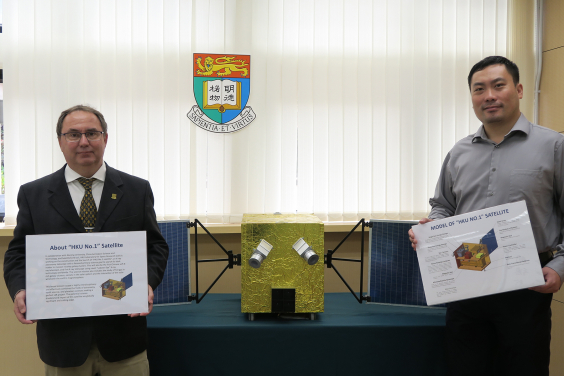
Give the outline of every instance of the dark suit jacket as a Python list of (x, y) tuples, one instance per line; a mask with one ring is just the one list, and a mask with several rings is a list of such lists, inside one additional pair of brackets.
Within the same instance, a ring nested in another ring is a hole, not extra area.
[[(87, 358), (92, 340), (94, 338), (103, 358), (111, 362), (129, 358), (145, 350), (147, 345), (146, 317), (131, 318), (126, 315), (105, 316), (41, 320), (37, 321), (37, 337), (40, 357), (47, 364), (58, 367), (75, 367), (83, 364)], [(11, 298), (18, 291), (25, 288), (26, 281), (25, 260), (26, 251), (25, 244), (25, 235), (72, 233), (86, 232), (73, 203), (65, 180), (64, 167), (52, 174), (21, 186), (18, 196), (19, 211), (14, 236), (5, 255), (4, 268), (4, 276)], [(154, 290), (161, 282), (167, 262), (168, 247), (159, 230), (155, 215), (153, 194), (148, 181), (123, 173), (108, 166), (94, 232), (139, 231), (145, 230), (147, 235), (148, 282)], [(116, 199), (110, 198), (116, 193)]]

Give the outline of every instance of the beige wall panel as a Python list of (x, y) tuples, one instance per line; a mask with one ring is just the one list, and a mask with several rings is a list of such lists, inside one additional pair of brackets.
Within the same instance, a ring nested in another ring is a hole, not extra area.
[[(241, 268), (237, 266), (232, 269), (228, 269), (212, 289), (209, 293), (241, 293)], [(199, 289), (200, 297), (226, 266), (228, 262), (215, 262), (211, 263), (200, 263), (199, 272)], [(198, 227), (198, 249), (199, 259), (222, 259), (227, 257), (220, 247), (206, 234), (201, 234), (200, 229)], [(214, 234), (214, 236), (223, 246), (227, 250), (231, 250), (235, 254), (241, 254), (241, 234)], [(190, 234), (191, 246), (191, 293), (196, 294), (195, 253), (194, 235)], [(205, 304), (205, 301), (200, 304)]]
[(534, 99), (536, 62), (534, 44), (534, 22), (535, 4), (533, 0), (514, 0), (509, 2), (508, 15), (510, 19), (508, 33), (507, 58), (516, 63), (519, 68), (520, 74), (520, 82), (523, 86), (523, 97), (520, 103), (520, 110), (531, 122), (534, 118)]
[(546, 127), (560, 132), (564, 131), (564, 48), (562, 48), (543, 53), (543, 68), (541, 80), (539, 99), (539, 124)]
[[(36, 325), (23, 325), (18, 322), (13, 312), (13, 304), (2, 278), (2, 285), (0, 291), (0, 375), (11, 375), (15, 376), (34, 375), (40, 375), (44, 374), (44, 368), (43, 364), (39, 358), (36, 339)], [(0, 237), (0, 264), (1, 270), (3, 270), (4, 256), (11, 238), (7, 237)]]
[[(543, 54), (543, 68), (541, 80), (539, 99), (539, 124), (560, 132), (564, 131), (564, 75), (561, 70), (564, 65), (564, 24), (564, 0), (544, 0), (544, 9), (543, 51), (548, 51)], [(564, 351), (564, 302), (564, 290), (560, 290), (554, 297), (552, 305), (552, 333), (550, 375), (564, 375), (564, 359), (561, 355)]]
[[(359, 291), (360, 278), (360, 264), (351, 262), (333, 261), (339, 272), (347, 282), (352, 287), (354, 291)], [(347, 240), (334, 255), (334, 257), (352, 259), (360, 259), (361, 233), (355, 231)], [(325, 268), (325, 293), (336, 292), (344, 292), (351, 293), (337, 275), (334, 270)], [(346, 235), (346, 233), (325, 233), (325, 253), (330, 249), (334, 249), (342, 240)], [(369, 232), (366, 228), (365, 233), (363, 288), (365, 294), (367, 292), (368, 282), (368, 258)], [(358, 304), (350, 294), (351, 304)]]
[[(209, 293), (241, 293), (241, 267), (235, 267), (230, 270), (228, 269)], [(200, 263), (200, 280), (199, 289), (201, 294), (206, 290), (225, 266), (227, 262), (218, 262), (214, 263)], [(216, 245), (210, 237), (198, 233), (199, 259), (217, 259), (226, 257), (222, 250)], [(359, 287), (360, 267), (359, 263), (336, 261), (335, 265), (348, 283), (357, 291)], [(361, 234), (355, 231), (338, 251), (336, 257), (354, 259), (360, 259), (360, 245)], [(217, 240), (228, 250), (232, 250), (234, 254), (241, 254), (241, 234), (214, 234)], [(325, 268), (325, 292), (349, 292), (346, 287), (333, 270)], [(333, 250), (346, 235), (346, 233), (325, 233), (325, 254), (329, 248)], [(191, 234), (191, 267), (192, 293), (195, 294), (195, 255), (194, 238)], [(368, 231), (365, 231), (365, 244), (364, 293), (367, 289), (368, 251)], [(246, 263), (249, 260), (241, 260)]]
[(545, 51), (564, 46), (564, 0), (545, 0), (544, 5), (544, 19), (543, 42), (543, 51)]

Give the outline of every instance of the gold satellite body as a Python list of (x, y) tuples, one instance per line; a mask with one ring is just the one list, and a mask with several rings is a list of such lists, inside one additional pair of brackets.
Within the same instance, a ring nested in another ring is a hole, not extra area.
[[(324, 312), (324, 225), (316, 216), (304, 214), (290, 215), (244, 214), (241, 226), (242, 249), (241, 260), (241, 299), (242, 313), (268, 313), (273, 312), (273, 290), (288, 292), (295, 289), (295, 313), (309, 313)], [(272, 249), (260, 267), (256, 269), (250, 266), (248, 262), (254, 250), (261, 241), (262, 238), (272, 245)], [(309, 265), (292, 247), (302, 237), (319, 257), (319, 261), (313, 265)]]

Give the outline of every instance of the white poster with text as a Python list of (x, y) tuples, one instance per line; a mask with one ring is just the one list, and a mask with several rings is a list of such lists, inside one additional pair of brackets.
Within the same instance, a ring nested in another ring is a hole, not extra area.
[(447, 218), (412, 227), (417, 243), (417, 255), (426, 298), (428, 305), (432, 305), (543, 285), (544, 280), (528, 213), (525, 201), (520, 201)]
[(148, 308), (147, 257), (146, 231), (112, 232), (42, 235), (26, 236), (26, 299), (27, 309), (26, 318), (30, 320), (138, 313), (147, 312)]

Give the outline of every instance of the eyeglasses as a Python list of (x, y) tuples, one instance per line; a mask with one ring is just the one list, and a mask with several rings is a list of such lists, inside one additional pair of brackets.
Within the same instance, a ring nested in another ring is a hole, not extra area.
[(88, 141), (99, 141), (104, 133), (105, 132), (99, 131), (89, 131), (84, 133), (76, 132), (69, 132), (62, 134), (61, 135), (65, 137), (68, 142), (79, 142), (82, 137), (84, 134)]

